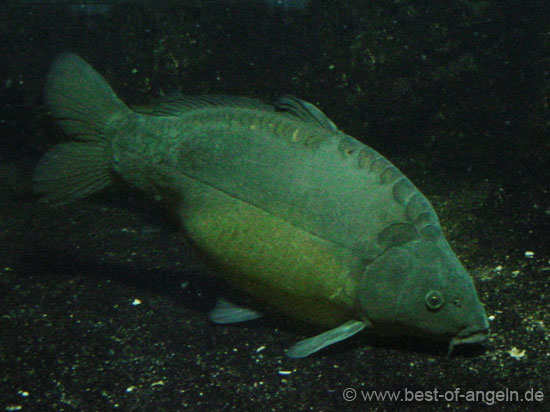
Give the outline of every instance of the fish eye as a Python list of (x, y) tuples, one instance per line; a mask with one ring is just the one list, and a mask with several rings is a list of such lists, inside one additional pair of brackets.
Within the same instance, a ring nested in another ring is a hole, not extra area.
[(441, 308), (444, 304), (445, 302), (443, 297), (441, 293), (435, 290), (430, 290), (425, 296), (425, 302), (428, 308), (432, 310), (436, 310)]

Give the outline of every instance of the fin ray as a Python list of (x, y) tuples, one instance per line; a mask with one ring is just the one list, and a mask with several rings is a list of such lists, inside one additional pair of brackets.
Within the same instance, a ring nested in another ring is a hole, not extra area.
[(287, 95), (279, 98), (276, 105), (277, 109), (283, 112), (291, 115), (305, 122), (319, 126), (332, 131), (338, 131), (337, 126), (319, 109), (314, 105), (305, 101), (289, 95)]
[(152, 112), (153, 115), (162, 116), (179, 116), (190, 111), (218, 107), (228, 107), (252, 109), (275, 112), (275, 106), (258, 99), (237, 96), (215, 95), (185, 96), (177, 92), (160, 101)]
[(44, 194), (44, 199), (55, 204), (62, 204), (91, 194), (111, 184), (111, 179), (103, 145), (94, 143), (72, 142), (57, 145), (49, 152), (44, 155), (37, 166), (33, 178), (33, 187), (36, 192)]

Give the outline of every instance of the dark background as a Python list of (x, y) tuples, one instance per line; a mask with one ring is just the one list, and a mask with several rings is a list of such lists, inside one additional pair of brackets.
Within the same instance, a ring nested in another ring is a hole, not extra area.
[[(525, 403), (498, 402), (497, 410), (544, 410), (550, 396), (550, 323), (548, 290), (550, 271), (550, 114), (550, 9), (546, 1), (312, 1), (303, 9), (270, 7), (262, 1), (179, 1), (80, 7), (68, 4), (11, 4), (0, 9), (0, 315), (0, 407), (32, 411), (113, 410), (157, 411), (192, 410), (417, 410), (422, 407), (438, 410), (485, 410), (488, 406), (481, 402), (344, 402), (341, 392), (348, 387), (365, 390), (478, 390), (543, 391), (547, 402)], [(398, 166), (434, 204), (451, 244), (473, 276), (492, 323), (492, 339), (481, 347), (460, 348), (452, 358), (445, 358), (446, 347), (418, 340), (358, 337), (302, 361), (284, 358), (284, 350), (309, 333), (273, 318), (225, 328), (208, 323), (206, 314), (224, 287), (213, 278), (162, 214), (135, 193), (111, 191), (56, 209), (40, 204), (30, 190), (30, 175), (39, 156), (64, 137), (51, 120), (41, 98), (45, 77), (56, 54), (71, 50), (91, 63), (129, 104), (146, 103), (178, 89), (185, 94), (217, 93), (269, 98), (288, 93), (316, 104), (344, 131), (376, 149)], [(510, 356), (525, 349), (523, 357)], [(143, 304), (130, 305), (137, 297)]]

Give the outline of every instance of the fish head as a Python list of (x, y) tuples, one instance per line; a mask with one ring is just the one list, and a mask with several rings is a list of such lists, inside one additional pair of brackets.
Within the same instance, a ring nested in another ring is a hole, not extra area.
[(359, 310), (380, 332), (388, 334), (409, 334), (434, 338), (438, 340), (450, 341), (449, 352), (458, 344), (484, 342), (489, 336), (489, 326), (485, 310), (479, 299), (471, 278), (463, 267), (445, 239), (441, 238), (434, 240), (419, 239), (405, 244), (391, 247), (366, 266), (358, 291)]

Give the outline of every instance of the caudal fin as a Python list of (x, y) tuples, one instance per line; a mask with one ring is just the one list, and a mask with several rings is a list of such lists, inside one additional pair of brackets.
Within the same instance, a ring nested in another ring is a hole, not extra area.
[(75, 142), (57, 145), (40, 160), (33, 177), (34, 190), (45, 195), (45, 199), (53, 203), (66, 203), (98, 191), (112, 183), (109, 167), (108, 138), (107, 127), (114, 117), (129, 115), (131, 111), (117, 96), (102, 76), (80, 57), (67, 53), (60, 56), (53, 64), (47, 79), (45, 91), (45, 98), (54, 115), (67, 133), (74, 136)]

